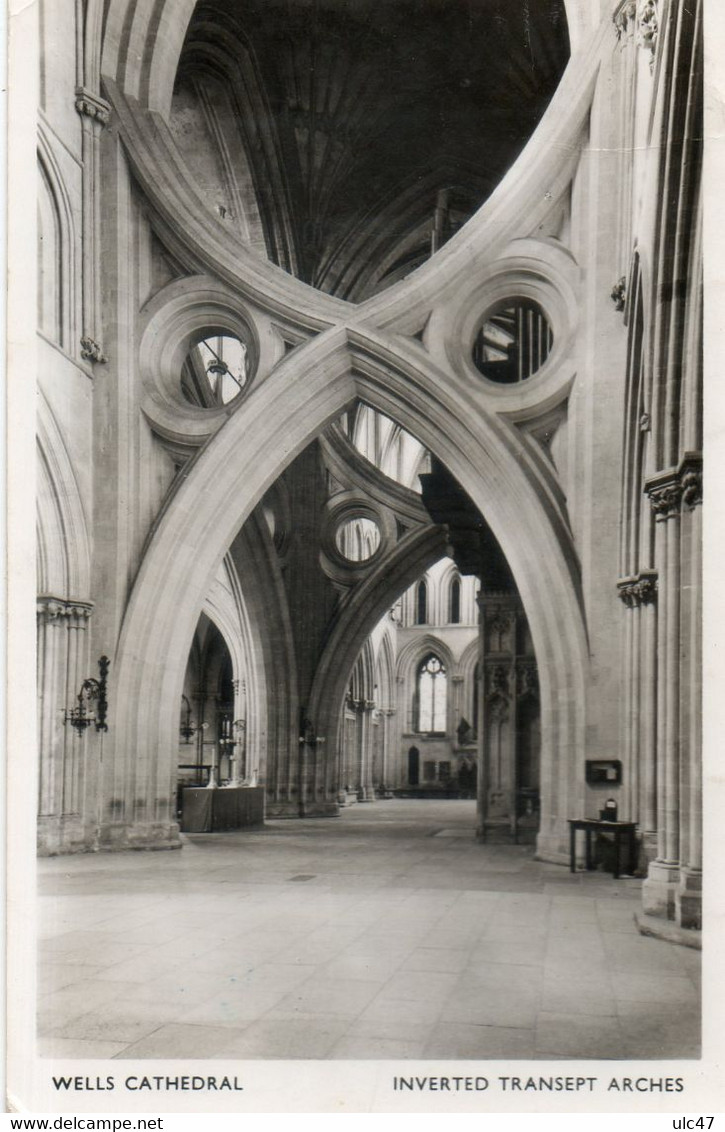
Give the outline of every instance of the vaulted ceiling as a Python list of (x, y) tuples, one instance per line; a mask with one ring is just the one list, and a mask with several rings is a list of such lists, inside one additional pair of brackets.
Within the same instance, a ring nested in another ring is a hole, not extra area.
[(216, 96), (206, 98), (207, 113), (223, 98), (240, 134), (243, 162), (223, 130), (228, 164), (246, 167), (236, 171), (240, 199), (253, 193), (267, 256), (304, 280), (343, 297), (360, 298), (408, 273), (452, 234), (492, 192), (528, 140), (554, 92), (568, 58), (569, 46), (563, 0), (200, 0), (189, 28), (176, 82), (203, 91), (205, 83), (214, 85)]

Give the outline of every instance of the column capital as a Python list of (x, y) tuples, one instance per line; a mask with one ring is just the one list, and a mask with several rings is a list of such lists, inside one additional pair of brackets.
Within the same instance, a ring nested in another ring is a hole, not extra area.
[(634, 576), (621, 579), (617, 582), (619, 597), (628, 608), (633, 608), (652, 603), (656, 600), (658, 588), (658, 573), (653, 570), (645, 570)]
[(639, 0), (636, 17), (637, 24), (636, 26), (637, 44), (650, 54), (649, 67), (653, 69), (659, 36), (659, 19), (658, 0)]
[(679, 515), (683, 506), (690, 510), (702, 503), (702, 455), (696, 452), (686, 452), (682, 458), (678, 466), (651, 477), (646, 481), (644, 490), (649, 497), (656, 521), (664, 521)]
[(111, 107), (104, 99), (83, 87), (77, 87), (75, 97), (75, 107), (78, 113), (98, 123), (101, 128), (107, 125), (110, 117)]
[(85, 628), (94, 608), (93, 603), (63, 599), (50, 595), (41, 595), (37, 597), (36, 609), (38, 620), (42, 623), (64, 623), (69, 628)]
[(633, 38), (636, 26), (637, 10), (637, 0), (621, 0), (613, 15), (613, 21), (618, 39), (627, 41)]

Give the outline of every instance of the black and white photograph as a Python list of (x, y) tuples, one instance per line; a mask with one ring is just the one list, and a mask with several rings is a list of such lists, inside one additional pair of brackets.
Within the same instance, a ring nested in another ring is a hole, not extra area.
[(42, 0), (10, 7), (9, 436), (8, 1096), (15, 1111), (415, 1111), (426, 1104), (438, 1111), (696, 1111), (718, 1017), (702, 1015), (702, 939), (722, 915), (703, 807), (703, 451), (718, 426), (707, 408), (707, 242), (704, 0)]

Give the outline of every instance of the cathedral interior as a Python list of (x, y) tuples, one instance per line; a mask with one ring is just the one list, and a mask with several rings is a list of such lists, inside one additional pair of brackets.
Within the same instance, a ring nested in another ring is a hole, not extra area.
[(94, 0), (44, 0), (39, 6), (37, 456), (37, 838), (40, 897), (45, 906), (39, 993), (41, 1048), (51, 1057), (697, 1057), (699, 1036), (698, 966), (702, 919), (701, 608), (702, 397), (702, 21), (700, 0)]

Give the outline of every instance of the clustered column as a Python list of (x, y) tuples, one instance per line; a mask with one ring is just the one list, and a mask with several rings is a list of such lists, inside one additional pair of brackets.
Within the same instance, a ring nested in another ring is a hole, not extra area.
[(38, 834), (40, 851), (48, 853), (80, 847), (84, 844), (83, 813), (83, 794), (91, 785), (85, 781), (83, 755), (87, 740), (73, 728), (64, 725), (65, 710), (74, 707), (80, 687), (89, 674), (88, 662), (87, 628), (93, 605), (44, 595), (37, 600), (38, 640), (39, 740), (40, 768), (39, 827)]
[(638, 822), (642, 841), (642, 852), (645, 863), (657, 855), (657, 779), (656, 756), (657, 730), (657, 571), (644, 570), (633, 577), (621, 580), (618, 584), (619, 595), (626, 608), (624, 659), (625, 727), (623, 748), (625, 765), (629, 773), (628, 792), (625, 796), (629, 820)]
[(676, 471), (655, 476), (645, 485), (655, 516), (655, 549), (659, 575), (657, 653), (657, 857), (651, 862), (643, 890), (644, 912), (677, 920), (683, 927), (701, 927), (701, 739), (698, 720), (701, 695), (699, 600), (701, 560), (700, 542), (701, 464), (699, 456), (687, 455)]

